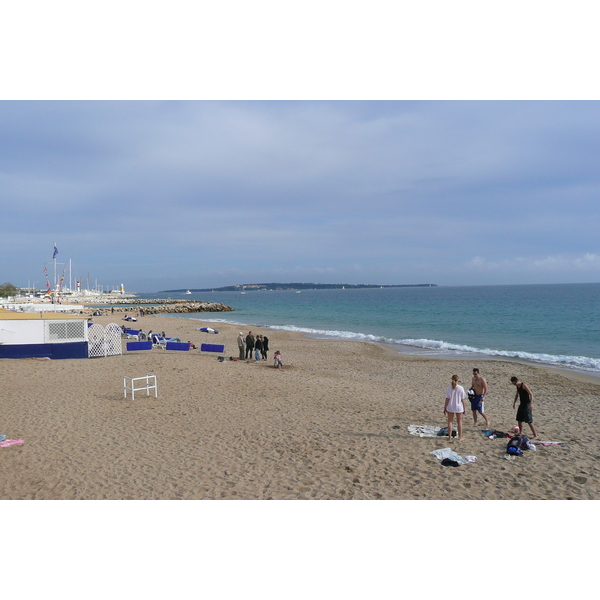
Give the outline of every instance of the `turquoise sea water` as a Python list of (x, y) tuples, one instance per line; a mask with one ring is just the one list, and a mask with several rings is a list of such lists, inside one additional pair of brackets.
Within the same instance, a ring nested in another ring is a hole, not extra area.
[(350, 289), (344, 290), (265, 291), (225, 292), (139, 294), (141, 297), (195, 299), (225, 303), (236, 310), (231, 313), (204, 313), (180, 315), (176, 318), (192, 318), (204, 321), (236, 323), (271, 327), (276, 330), (297, 331), (319, 336), (379, 342), (393, 346), (402, 352), (444, 356), (471, 356), (504, 357), (584, 370), (600, 374), (600, 284), (559, 284), (551, 285)]

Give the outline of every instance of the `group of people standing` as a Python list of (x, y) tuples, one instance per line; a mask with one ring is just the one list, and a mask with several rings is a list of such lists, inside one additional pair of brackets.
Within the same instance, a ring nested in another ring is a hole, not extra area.
[[(268, 360), (269, 340), (267, 336), (259, 334), (255, 336), (249, 330), (248, 335), (244, 336), (243, 332), (240, 332), (237, 338), (237, 342), (239, 351), (239, 359), (244, 360), (251, 359), (254, 351), (255, 361)], [(283, 368), (281, 353), (277, 350), (273, 357), (275, 368), (279, 369)]]
[(257, 362), (261, 360), (268, 360), (269, 341), (268, 337), (260, 334), (254, 336), (250, 330), (246, 337), (240, 331), (237, 341), (239, 352), (239, 356), (240, 360), (247, 360), (249, 357), (252, 358), (253, 351)]
[[(458, 439), (462, 439), (462, 427), (463, 415), (466, 411), (465, 402), (467, 394), (459, 382), (458, 374), (451, 377), (451, 385), (446, 388), (446, 395), (443, 413), (447, 415), (448, 425), (448, 437), (452, 439), (452, 433), (454, 420), (456, 416)], [(534, 435), (534, 439), (538, 439), (538, 435), (533, 423), (532, 409), (533, 401), (533, 395), (529, 387), (514, 376), (509, 381), (517, 388), (513, 405), (513, 410), (519, 398), (520, 404), (516, 415), (518, 434), (523, 434), (523, 423), (527, 423)], [(473, 392), (470, 402), (474, 423), (476, 427), (479, 413), (484, 419), (489, 430), (490, 421), (484, 410), (484, 400), (488, 392), (488, 386), (486, 380), (481, 376), (478, 368), (474, 368), (471, 388)]]

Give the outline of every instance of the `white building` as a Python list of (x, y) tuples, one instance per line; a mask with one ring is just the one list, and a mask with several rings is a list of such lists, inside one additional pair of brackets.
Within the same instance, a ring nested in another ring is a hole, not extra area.
[(43, 312), (29, 313), (12, 311), (0, 308), (0, 358), (17, 358), (48, 357), (54, 359), (81, 358), (88, 358), (88, 317), (81, 315), (70, 315), (53, 312)]

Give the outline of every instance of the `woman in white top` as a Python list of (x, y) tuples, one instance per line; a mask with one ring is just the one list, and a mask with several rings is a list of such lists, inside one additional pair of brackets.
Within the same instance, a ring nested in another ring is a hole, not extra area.
[(451, 379), (451, 385), (446, 388), (446, 397), (445, 401), (444, 412), (447, 416), (448, 420), (448, 436), (451, 441), (452, 437), (452, 434), (454, 415), (456, 415), (458, 434), (458, 439), (462, 440), (462, 421), (465, 410), (464, 402), (466, 395), (464, 388), (458, 384), (458, 375), (453, 375)]

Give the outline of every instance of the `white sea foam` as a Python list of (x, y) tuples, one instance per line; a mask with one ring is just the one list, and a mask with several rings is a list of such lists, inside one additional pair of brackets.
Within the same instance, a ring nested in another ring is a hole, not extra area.
[(322, 336), (361, 341), (367, 341), (393, 345), (399, 345), (451, 353), (469, 353), (523, 360), (556, 366), (600, 372), (600, 359), (581, 356), (553, 355), (542, 353), (534, 353), (522, 351), (510, 351), (485, 348), (480, 348), (437, 340), (423, 339), (395, 339), (372, 335), (343, 331), (314, 329), (291, 326), (275, 326), (271, 329), (302, 332), (311, 335)]
[(600, 372), (600, 359), (581, 356), (555, 355), (543, 353), (534, 353), (522, 351), (509, 351), (486, 348), (482, 349), (464, 345), (453, 344), (442, 341), (422, 339), (417, 340), (411, 339), (407, 339), (395, 342), (405, 345), (429, 349), (444, 350), (465, 353), (474, 353), (511, 358), (553, 365)]

